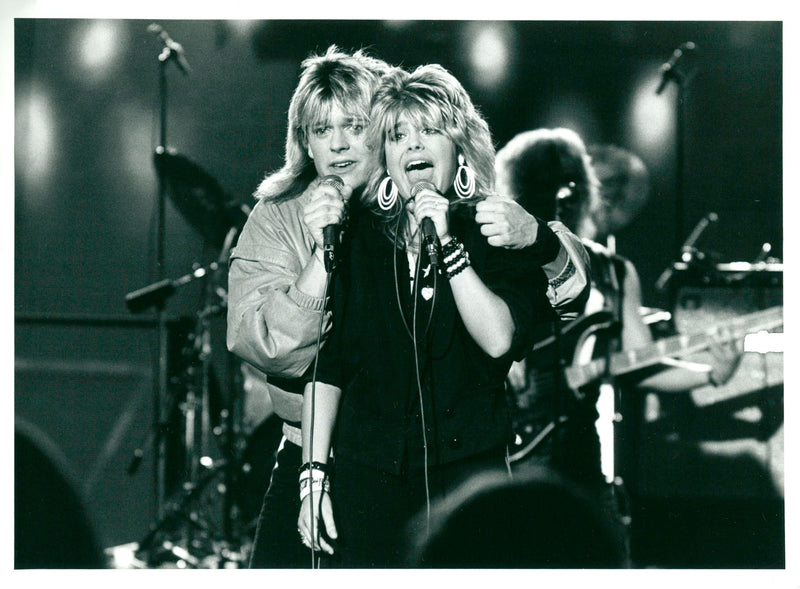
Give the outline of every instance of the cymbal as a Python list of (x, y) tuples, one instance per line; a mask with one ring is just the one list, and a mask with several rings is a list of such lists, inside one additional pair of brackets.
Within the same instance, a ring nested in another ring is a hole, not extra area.
[(251, 210), (248, 205), (229, 196), (212, 176), (185, 156), (170, 150), (159, 147), (154, 154), (154, 160), (159, 176), (165, 184), (167, 194), (178, 211), (184, 218), (205, 240), (218, 249), (223, 246), (227, 234), (233, 227), (242, 228)]

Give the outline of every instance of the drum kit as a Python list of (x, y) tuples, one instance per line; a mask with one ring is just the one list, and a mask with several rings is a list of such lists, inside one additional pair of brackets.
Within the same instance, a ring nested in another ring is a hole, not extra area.
[[(166, 300), (183, 286), (200, 282), (204, 291), (201, 307), (193, 316), (166, 321), (166, 341), (160, 348), (159, 368), (165, 387), (157, 391), (154, 425), (127, 467), (132, 476), (145, 458), (144, 448), (154, 448), (157, 515), (144, 537), (133, 546), (133, 560), (138, 568), (238, 568), (246, 564), (255, 526), (272, 467), (273, 453), (281, 437), (280, 420), (273, 414), (264, 375), (234, 357), (213, 336), (214, 322), (224, 317), (227, 306), (227, 258), (250, 211), (248, 204), (228, 196), (213, 177), (182, 154), (158, 148), (154, 156), (155, 166), (169, 199), (180, 214), (219, 254), (216, 261), (173, 279), (164, 279), (125, 295), (128, 310), (137, 314), (152, 308), (163, 309)], [(228, 372), (223, 386), (217, 372)]]

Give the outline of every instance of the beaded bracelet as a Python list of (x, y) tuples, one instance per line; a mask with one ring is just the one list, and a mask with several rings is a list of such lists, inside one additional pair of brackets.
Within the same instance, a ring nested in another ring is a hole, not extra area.
[(471, 265), (468, 252), (467, 252), (462, 249), (454, 260), (450, 264), (446, 266), (445, 270), (448, 280), (459, 274)]
[(456, 237), (452, 237), (449, 241), (441, 246), (442, 252), (443, 261), (447, 263), (453, 258), (453, 254), (456, 254), (459, 250), (463, 250), (463, 245)]

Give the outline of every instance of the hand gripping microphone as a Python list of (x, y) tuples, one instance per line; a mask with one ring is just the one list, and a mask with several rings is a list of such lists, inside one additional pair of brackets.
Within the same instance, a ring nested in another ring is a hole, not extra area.
[[(323, 228), (323, 254), (324, 264), (326, 272), (332, 272), (336, 265), (335, 256), (335, 246), (338, 236), (339, 224), (330, 224)], [(326, 184), (333, 187), (341, 194), (344, 188), (344, 181), (337, 175), (329, 175), (322, 178), (321, 184)]]
[[(438, 268), (438, 257), (437, 244), (438, 238), (434, 222), (429, 217), (425, 217), (421, 220), (420, 227), (423, 237), (423, 241), (431, 263), (434, 267)], [(410, 195), (413, 200), (423, 190), (428, 190), (438, 194), (439, 193), (435, 186), (430, 182), (426, 181), (420, 181), (412, 186)]]

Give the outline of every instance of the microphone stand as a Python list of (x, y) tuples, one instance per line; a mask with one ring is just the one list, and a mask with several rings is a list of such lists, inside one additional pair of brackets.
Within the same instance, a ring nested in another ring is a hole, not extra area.
[(681, 244), (677, 241), (684, 232), (683, 228), (685, 203), (684, 182), (685, 156), (685, 105), (688, 83), (694, 74), (694, 70), (684, 72), (680, 66), (686, 55), (694, 52), (697, 48), (696, 44), (690, 41), (682, 44), (674, 51), (669, 61), (662, 65), (662, 80), (655, 94), (660, 95), (669, 81), (674, 81), (678, 89), (676, 97), (676, 194), (675, 223), (676, 249)]
[(683, 75), (675, 77), (678, 90), (676, 100), (676, 173), (675, 184), (676, 194), (675, 217), (675, 244), (676, 248), (680, 245), (679, 240), (684, 233), (683, 227), (685, 211), (685, 190), (684, 186), (685, 162), (685, 99), (686, 93)]
[[(718, 222), (718, 215), (713, 211), (706, 214), (697, 224), (680, 248), (680, 259), (690, 267), (695, 266), (700, 266), (706, 263), (707, 256), (701, 250), (697, 249), (696, 244), (701, 236), (710, 224)], [(671, 280), (675, 269), (676, 263), (672, 261), (662, 273), (656, 281), (655, 286), (658, 291), (663, 291)]]
[[(167, 370), (167, 329), (163, 303), (156, 306), (156, 314), (158, 334), (158, 366), (154, 397), (155, 441), (154, 445), (155, 475), (154, 488), (156, 517), (162, 517), (165, 496), (166, 460), (166, 448), (162, 428), (165, 419), (162, 402), (168, 395)], [(165, 43), (158, 57), (159, 95), (159, 143), (155, 153), (164, 153), (167, 146), (167, 110), (168, 98), (166, 69), (167, 63), (179, 58), (171, 43)], [(156, 280), (162, 280), (165, 272), (164, 265), (166, 183), (160, 172), (157, 176), (157, 222), (155, 241), (155, 252)]]

